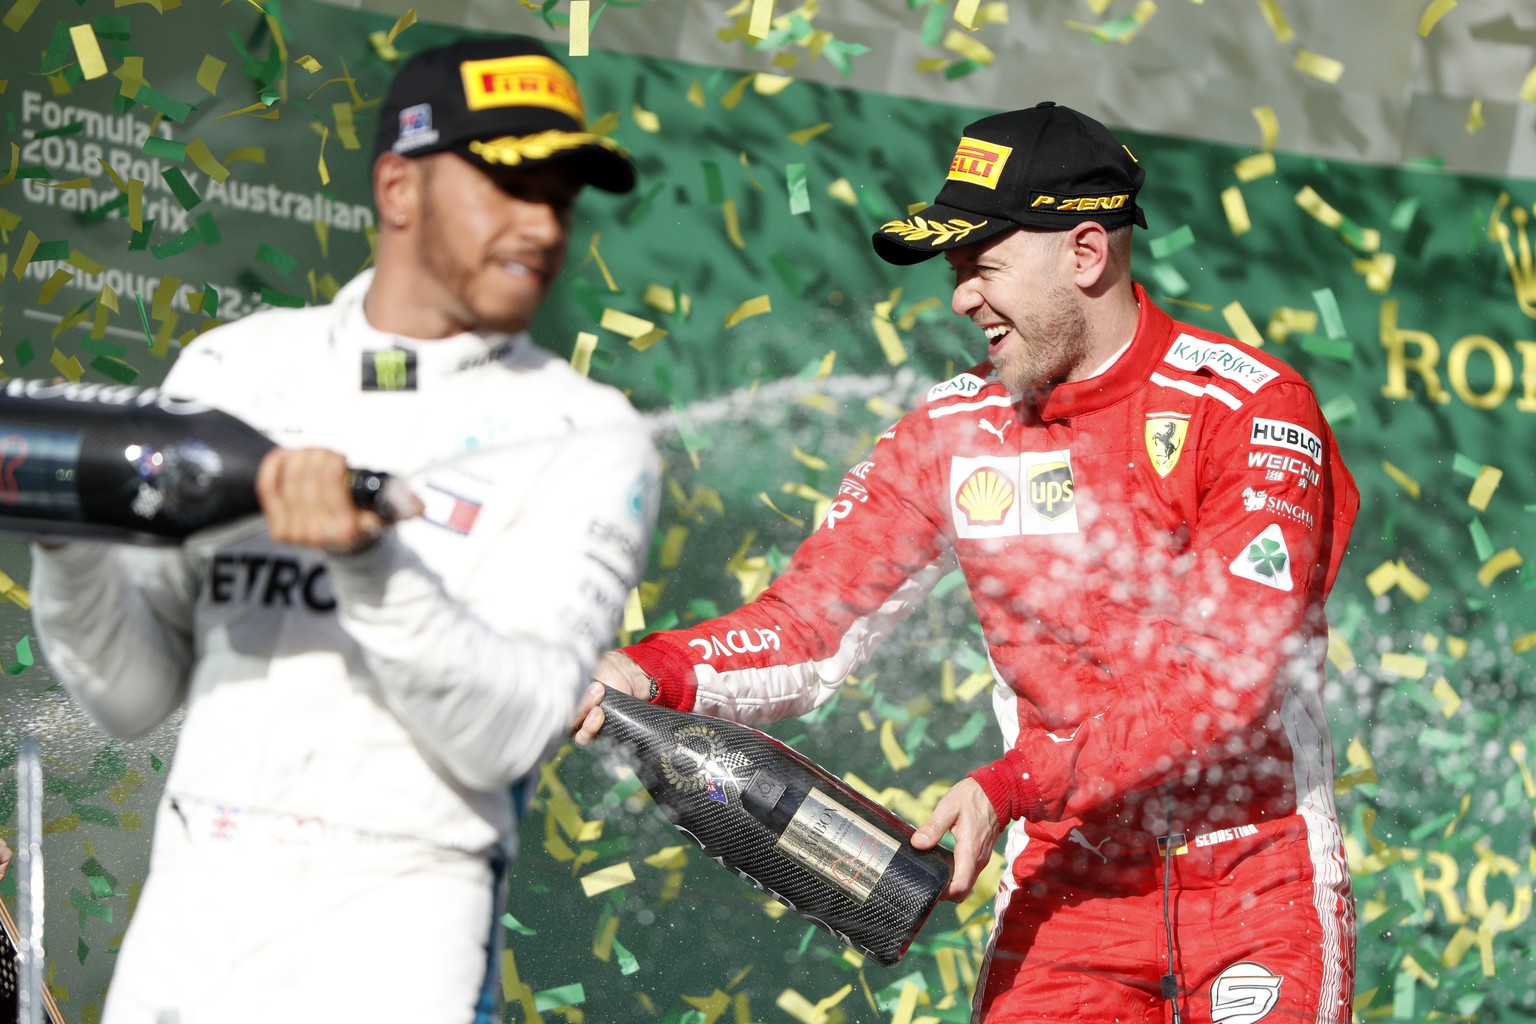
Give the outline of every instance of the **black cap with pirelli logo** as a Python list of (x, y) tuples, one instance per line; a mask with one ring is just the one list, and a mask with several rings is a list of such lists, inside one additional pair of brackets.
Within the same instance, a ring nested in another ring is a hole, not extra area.
[(1145, 173), (1133, 155), (1103, 124), (1073, 109), (1047, 101), (1030, 108), (990, 116), (967, 125), (953, 157), (946, 180), (933, 205), (902, 219), (885, 222), (872, 238), (876, 253), (889, 263), (904, 265), (919, 263), (947, 249), (972, 244), (1020, 226), (1067, 229), (1087, 219), (1110, 228), (1133, 223), (1146, 228), (1145, 218), (1135, 199)]
[(587, 130), (582, 96), (572, 75), (540, 42), (526, 36), (509, 35), (461, 39), (419, 52), (402, 65), (391, 84), (381, 110), (374, 156), (390, 151), (409, 157), (451, 151), (483, 167), (531, 168), (556, 161), (577, 180), (611, 192), (627, 192), (635, 185), (635, 171), (625, 151), (610, 139)]

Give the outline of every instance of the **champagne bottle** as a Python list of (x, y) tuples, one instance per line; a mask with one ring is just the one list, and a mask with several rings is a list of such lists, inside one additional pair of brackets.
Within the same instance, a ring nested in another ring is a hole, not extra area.
[[(255, 490), (258, 465), (274, 443), (238, 418), (204, 405), (173, 399), (155, 389), (83, 383), (56, 383), (18, 378), (7, 381), (0, 393), (0, 532), (36, 539), (84, 538), (144, 544), (176, 544), (197, 531), (261, 514)], [(385, 474), (354, 470), (351, 475), (353, 501), (392, 520), (390, 478)]]
[(920, 852), (909, 843), (915, 828), (865, 797), (803, 755), (771, 737), (743, 725), (656, 706), (609, 688), (602, 705), (606, 720), (600, 735), (632, 766), (665, 817), (719, 863), (848, 944), (888, 967), (898, 962), (929, 915), (952, 872), (952, 855), (941, 847)]

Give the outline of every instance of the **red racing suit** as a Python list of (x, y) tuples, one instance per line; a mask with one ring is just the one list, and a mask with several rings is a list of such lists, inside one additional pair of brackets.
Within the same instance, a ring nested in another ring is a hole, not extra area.
[(1172, 1020), (1162, 976), (1172, 974), (1183, 1022), (1348, 1021), (1355, 942), (1349, 880), (1332, 795), (1334, 760), (1321, 698), (1327, 627), (1323, 611), (1358, 509), (1359, 495), (1308, 383), (1285, 363), (1230, 338), (1173, 320), (1137, 288), (1140, 316), (1134, 339), (1105, 371), (1028, 402), (991, 378), (987, 363), (936, 386), (847, 474), (824, 522), (800, 547), (786, 572), (752, 603), (695, 627), (652, 634), (625, 651), (659, 682), (658, 703), (728, 719), (758, 723), (803, 714), (830, 699), (881, 638), (958, 562), (975, 604), (997, 682), (993, 698), (1004, 741), (1003, 756), (971, 773), (1010, 828), (991, 944), (975, 996), (978, 1021)]

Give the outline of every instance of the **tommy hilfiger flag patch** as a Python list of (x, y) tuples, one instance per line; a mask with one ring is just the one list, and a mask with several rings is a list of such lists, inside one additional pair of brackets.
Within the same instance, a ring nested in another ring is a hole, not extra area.
[(468, 534), (474, 526), (481, 509), (481, 504), (429, 484), (424, 487), (420, 495), (424, 506), (422, 517), (429, 522), (461, 534)]

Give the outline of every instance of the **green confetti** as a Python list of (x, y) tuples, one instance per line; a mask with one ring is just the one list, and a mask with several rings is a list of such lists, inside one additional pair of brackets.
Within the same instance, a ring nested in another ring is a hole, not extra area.
[(139, 371), (125, 362), (108, 356), (98, 356), (89, 364), (91, 369), (123, 384), (131, 384), (139, 375)]
[(984, 65), (972, 59), (963, 59), (951, 63), (944, 68), (944, 76), (946, 80), (955, 80), (969, 75), (981, 69)]
[(32, 344), (29, 339), (23, 339), (18, 345), (16, 351), (17, 362), (20, 367), (25, 367), (35, 358), (35, 354)]
[(161, 175), (166, 182), (173, 195), (184, 209), (190, 210), (201, 202), (201, 197), (179, 168), (173, 166), (165, 169)]
[(535, 1007), (540, 1013), (568, 1006), (578, 1006), (585, 1002), (585, 994), (583, 984), (579, 982), (568, 985), (544, 990), (535, 994)]
[(127, 17), (110, 15), (99, 15), (92, 22), (93, 31), (100, 39), (121, 40), (127, 40), (131, 37), (129, 20)]
[(1346, 339), (1338, 339), (1312, 334), (1300, 336), (1299, 344), (1302, 350), (1311, 354), (1344, 362), (1352, 362), (1355, 357), (1355, 346)]
[(1160, 237), (1152, 239), (1150, 243), (1150, 250), (1154, 259), (1163, 260), (1176, 253), (1195, 244), (1195, 236), (1192, 228), (1186, 224)]
[(297, 259), (283, 250), (268, 243), (261, 243), (255, 256), (256, 261), (264, 263), (285, 275), (291, 272), (297, 264)]
[(720, 614), (718, 607), (713, 600), (705, 599), (691, 599), (689, 603), (689, 611), (692, 616), (702, 619), (708, 619), (716, 617)]
[(770, 258), (770, 263), (787, 289), (797, 298), (803, 297), (806, 290), (806, 284), (800, 276), (793, 262), (781, 252), (775, 252)]
[(92, 223), (104, 219), (112, 213), (121, 211), (125, 217), (128, 203), (128, 197), (126, 193), (122, 193), (112, 200), (101, 204), (79, 215), (83, 223)]
[(16, 644), (16, 662), (5, 669), (7, 674), (16, 675), (33, 666), (34, 658), (30, 642), (30, 637), (24, 635)]
[(183, 123), (194, 109), (193, 105), (176, 99), (146, 85), (141, 85), (133, 97), (135, 101), (160, 112), (168, 119), (177, 123)]
[(921, 30), (921, 39), (924, 45), (931, 47), (939, 46), (943, 38), (949, 12), (947, 4), (943, 3), (931, 2), (924, 14)]
[(800, 215), (810, 212), (811, 207), (806, 172), (806, 165), (802, 163), (786, 164), (786, 182), (789, 199), (789, 207), (791, 215)]
[(302, 296), (295, 295), (267, 287), (260, 288), (261, 300), (271, 306), (290, 308), (301, 308), (305, 306), (305, 301)]
[(146, 138), (141, 150), (148, 156), (179, 162), (186, 157), (186, 144), (178, 142), (155, 135), (151, 135)]
[(1312, 298), (1323, 322), (1325, 336), (1331, 339), (1340, 339), (1345, 337), (1346, 333), (1341, 312), (1336, 297), (1331, 289), (1324, 288), (1312, 291)]
[(705, 177), (708, 202), (712, 205), (719, 205), (723, 203), (725, 198), (721, 171), (716, 161), (701, 161)]
[(1150, 273), (1162, 291), (1170, 297), (1175, 297), (1185, 294), (1189, 289), (1189, 285), (1186, 279), (1170, 264), (1161, 262), (1151, 264)]
[(57, 128), (44, 130), (35, 132), (32, 137), (34, 140), (80, 133), (84, 127), (84, 121), (73, 121)]
[(142, 328), (146, 341), (150, 347), (154, 346), (153, 333), (151, 329), (145, 304), (142, 294), (136, 291), (134, 297)]
[(987, 726), (986, 716), (982, 711), (975, 711), (962, 727), (949, 735), (944, 742), (947, 749), (953, 751), (959, 750), (971, 746), (980, 736)]
[(53, 241), (42, 242), (37, 246), (32, 256), (32, 262), (61, 261), (69, 259), (72, 251), (71, 243), (66, 240), (51, 240)]
[(210, 318), (216, 318), (218, 313), (220, 295), (210, 282), (205, 282), (202, 296), (201, 310), (204, 315)]
[(663, 190), (665, 186), (665, 182), (656, 182), (628, 212), (625, 216), (625, 222), (631, 226), (639, 222), (648, 212), (654, 200)]
[(223, 239), (215, 219), (210, 212), (205, 212), (196, 219), (196, 229), (204, 244), (209, 245), (216, 245)]
[(640, 969), (640, 965), (637, 959), (631, 951), (621, 943), (615, 935), (612, 942), (622, 976), (627, 976), (637, 973)]
[(1469, 532), (1474, 544), (1474, 549), (1479, 562), (1485, 562), (1494, 555), (1495, 548), (1481, 519), (1474, 518), (1469, 525)]
[(1321, 407), (1322, 414), (1329, 423), (1338, 426), (1347, 425), (1354, 422), (1358, 419), (1358, 406), (1353, 396), (1346, 393), (1338, 396), (1330, 400)]
[(189, 228), (168, 242), (150, 246), (151, 253), (158, 259), (165, 259), (189, 251), (197, 246), (201, 240), (196, 228)]
[(1482, 471), (1483, 463), (1459, 452), (1453, 452), (1452, 471), (1458, 475), (1470, 478), (1476, 478)]
[(83, 822), (88, 822), (114, 828), (120, 828), (120, 822), (116, 814), (106, 809), (84, 804), (74, 804), (73, 809)]
[(509, 930), (521, 935), (528, 936), (535, 936), (539, 933), (534, 929), (530, 928), (518, 921), (510, 912), (503, 914), (500, 920), (501, 924)]

